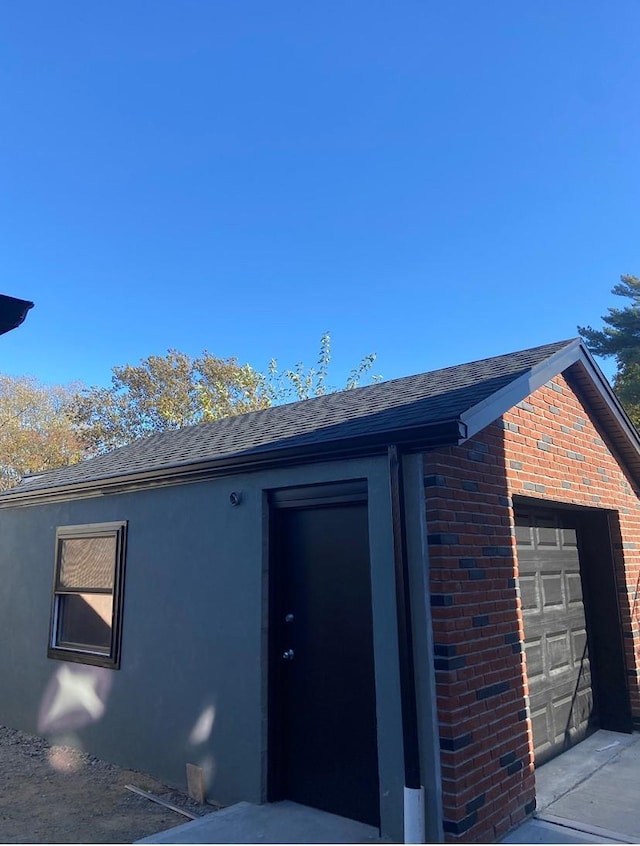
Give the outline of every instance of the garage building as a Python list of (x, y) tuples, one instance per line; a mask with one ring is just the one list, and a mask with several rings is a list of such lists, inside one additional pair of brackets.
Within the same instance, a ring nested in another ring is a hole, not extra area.
[(535, 769), (600, 727), (630, 732), (639, 720), (636, 587), (640, 576), (640, 440), (604, 377), (580, 342), (574, 339), (154, 436), (77, 465), (33, 476), (0, 497), (0, 566), (3, 576), (0, 723), (78, 745), (93, 754), (184, 787), (186, 763), (201, 768), (209, 799), (226, 804), (289, 799), (378, 826), (385, 837), (401, 841), (409, 813), (419, 819), (423, 795), (425, 839), (490, 842), (523, 820), (535, 807)]

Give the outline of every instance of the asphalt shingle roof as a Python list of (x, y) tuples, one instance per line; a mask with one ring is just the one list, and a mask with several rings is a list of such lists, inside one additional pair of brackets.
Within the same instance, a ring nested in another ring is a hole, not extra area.
[(526, 350), (283, 405), (147, 437), (111, 452), (77, 464), (29, 477), (16, 489), (43, 490), (196, 463), (209, 459), (220, 459), (263, 454), (293, 447), (310, 447), (336, 441), (455, 420), (465, 412), (572, 342), (563, 341)]

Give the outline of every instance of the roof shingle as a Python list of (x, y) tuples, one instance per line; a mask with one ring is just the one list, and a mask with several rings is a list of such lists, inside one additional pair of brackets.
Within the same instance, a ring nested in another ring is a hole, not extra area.
[(294, 447), (304, 448), (327, 443), (455, 420), (463, 413), (574, 341), (562, 341), (526, 350), (283, 405), (147, 437), (108, 453), (80, 463), (27, 477), (16, 490), (34, 491), (73, 485), (196, 463), (209, 459), (219, 459), (263, 454)]

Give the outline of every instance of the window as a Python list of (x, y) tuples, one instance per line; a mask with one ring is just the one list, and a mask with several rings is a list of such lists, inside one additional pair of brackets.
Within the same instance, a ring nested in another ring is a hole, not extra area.
[(120, 662), (120, 639), (122, 616), (126, 530), (126, 521), (88, 525), (59, 527), (56, 534), (56, 554), (50, 637), (48, 657), (116, 668)]

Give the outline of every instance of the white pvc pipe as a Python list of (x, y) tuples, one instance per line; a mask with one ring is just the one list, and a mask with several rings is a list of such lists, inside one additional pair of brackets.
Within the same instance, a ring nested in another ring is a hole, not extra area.
[(418, 788), (412, 788), (404, 787), (404, 844), (424, 843), (425, 833), (424, 798), (424, 791), (422, 787)]

